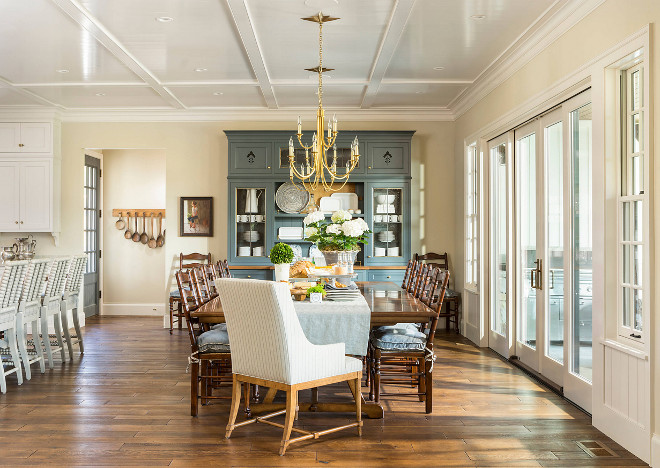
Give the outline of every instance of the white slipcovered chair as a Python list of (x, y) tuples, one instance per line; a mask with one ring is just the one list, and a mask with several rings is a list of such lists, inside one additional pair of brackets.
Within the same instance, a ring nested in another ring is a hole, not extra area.
[[(226, 278), (216, 280), (216, 286), (219, 294), (231, 344), (231, 356), (233, 379), (232, 403), (226, 433), (227, 439), (236, 427), (255, 422), (260, 422), (284, 428), (280, 451), (282, 456), (291, 443), (309, 439), (315, 439), (322, 435), (357, 426), (357, 433), (361, 436), (361, 399), (360, 380), (362, 372), (362, 362), (355, 358), (345, 356), (345, 344), (315, 345), (308, 341), (300, 325), (287, 284), (275, 282)], [(356, 422), (318, 432), (311, 432), (293, 428), (298, 406), (298, 391), (322, 386), (347, 380), (356, 403)], [(286, 392), (286, 409), (260, 417), (236, 423), (241, 395), (241, 382), (246, 385), (245, 396), (249, 398), (249, 384), (260, 385)], [(285, 413), (285, 424), (277, 424), (267, 419)], [(290, 439), (292, 430), (305, 435)]]
[[(73, 351), (72, 347), (75, 343), (79, 345), (80, 353), (84, 353), (83, 339), (78, 316), (78, 302), (88, 257), (85, 254), (72, 257), (69, 269), (67, 274), (61, 302), (61, 316), (64, 338), (67, 344), (70, 360), (73, 360)], [(67, 311), (72, 309), (72, 316), (76, 334), (71, 336), (69, 330)]]
[[(62, 335), (61, 306), (67, 275), (71, 261), (71, 257), (61, 257), (53, 260), (50, 266), (44, 295), (41, 308), (40, 316), (41, 332), (46, 353), (49, 363), (49, 368), (53, 370), (53, 351), (60, 351), (62, 361), (65, 361), (65, 353)], [(50, 317), (53, 317), (54, 335), (56, 341), (52, 341), (48, 332)], [(35, 347), (38, 341), (35, 338)]]
[[(53, 261), (49, 259), (40, 259), (29, 262), (23, 286), (18, 310), (16, 327), (19, 351), (22, 357), (26, 380), (31, 380), (31, 364), (38, 362), (40, 366), (40, 372), (45, 373), (45, 365), (43, 351), (40, 338), (39, 323), (42, 295), (44, 290), (50, 263)], [(27, 330), (27, 325), (31, 325), (33, 349), (28, 347)]]
[[(20, 359), (17, 346), (16, 319), (19, 302), (28, 265), (28, 261), (5, 262), (0, 268), (0, 331), (4, 336), (0, 341), (0, 377), (0, 392), (7, 393), (6, 376), (12, 373), (16, 374), (19, 386), (23, 383)], [(6, 371), (3, 357), (10, 357), (13, 367)]]

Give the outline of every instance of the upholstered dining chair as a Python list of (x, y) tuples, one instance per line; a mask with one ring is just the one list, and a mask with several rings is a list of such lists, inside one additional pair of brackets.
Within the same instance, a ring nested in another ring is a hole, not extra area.
[[(19, 386), (23, 383), (23, 378), (20, 359), (17, 345), (16, 320), (19, 302), (28, 265), (28, 261), (6, 262), (4, 266), (0, 266), (0, 332), (4, 333), (4, 338), (0, 338), (0, 392), (4, 394), (7, 390), (6, 381), (6, 376), (15, 372)], [(13, 366), (9, 370), (5, 370), (5, 363), (2, 358), (10, 358)]]
[[(226, 433), (228, 439), (236, 427), (256, 422), (269, 424), (284, 429), (279, 453), (283, 456), (290, 444), (356, 426), (358, 435), (362, 435), (360, 378), (362, 373), (362, 361), (345, 355), (345, 344), (315, 345), (308, 341), (298, 320), (288, 285), (276, 282), (244, 279), (218, 279), (216, 283), (221, 301), (232, 349), (232, 362), (233, 382), (232, 401)], [(356, 403), (356, 422), (317, 432), (311, 432), (292, 427), (297, 411), (299, 391), (345, 381), (347, 381)], [(249, 385), (261, 385), (286, 392), (286, 409), (277, 412), (236, 423), (241, 395), (241, 383), (246, 386), (244, 394), (245, 404), (249, 404)], [(284, 425), (267, 420), (282, 414), (286, 414)], [(300, 437), (290, 438), (292, 431), (304, 434)]]
[[(418, 380), (417, 391), (410, 393), (397, 392), (392, 394), (397, 396), (414, 395), (419, 397), (420, 401), (425, 401), (426, 413), (432, 413), (432, 372), (435, 355), (433, 351), (433, 341), (449, 278), (449, 272), (434, 266), (432, 274), (433, 282), (428, 290), (431, 297), (437, 297), (437, 301), (432, 304), (431, 308), (436, 312), (423, 331), (407, 328), (374, 329), (371, 334), (369, 344), (369, 372), (371, 373), (369, 398), (379, 402), (381, 395), (387, 395), (381, 391), (381, 383), (409, 384), (413, 380)], [(381, 377), (383, 364), (391, 365), (395, 368), (386, 373), (386, 377)], [(414, 361), (414, 365), (410, 365), (410, 361)]]

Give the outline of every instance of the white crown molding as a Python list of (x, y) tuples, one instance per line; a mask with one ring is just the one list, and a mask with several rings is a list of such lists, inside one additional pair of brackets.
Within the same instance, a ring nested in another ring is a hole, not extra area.
[(472, 86), (458, 96), (449, 105), (456, 119), (461, 116), (515, 73), (606, 0), (558, 0), (531, 26), (510, 46), (485, 69), (474, 81)]
[(0, 121), (6, 122), (10, 121), (33, 122), (58, 120), (62, 120), (62, 110), (57, 108), (49, 107), (7, 106), (0, 106)]
[[(299, 115), (303, 112), (310, 112), (310, 108), (284, 109), (247, 108), (228, 108), (224, 109), (169, 110), (165, 109), (70, 109), (61, 113), (61, 121), (66, 122), (213, 122), (246, 121), (273, 122), (288, 121), (293, 125)], [(345, 109), (336, 108), (327, 110), (337, 114), (341, 121), (381, 121), (385, 122), (426, 121), (453, 121), (453, 116), (451, 111), (445, 108), (399, 108)], [(0, 119), (3, 114), (3, 108), (0, 108)]]

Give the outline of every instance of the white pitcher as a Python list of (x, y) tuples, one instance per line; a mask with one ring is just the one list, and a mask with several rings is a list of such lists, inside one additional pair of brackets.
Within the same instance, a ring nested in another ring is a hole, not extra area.
[(262, 192), (257, 193), (257, 189), (248, 189), (246, 192), (246, 198), (245, 213), (259, 213), (258, 206), (258, 199)]

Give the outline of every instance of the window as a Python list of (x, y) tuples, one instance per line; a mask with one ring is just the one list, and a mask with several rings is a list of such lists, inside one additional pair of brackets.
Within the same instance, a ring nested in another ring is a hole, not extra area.
[(618, 236), (619, 240), (618, 295), (619, 306), (618, 331), (620, 336), (637, 341), (643, 341), (643, 326), (646, 302), (644, 294), (649, 251), (648, 246), (648, 233), (645, 221), (648, 202), (644, 171), (647, 165), (647, 153), (644, 143), (645, 116), (644, 73), (643, 62), (620, 73), (620, 142), (621, 146), (618, 211), (620, 219)]
[(467, 288), (477, 289), (479, 273), (478, 262), (479, 255), (478, 222), (479, 192), (478, 156), (476, 142), (466, 147), (466, 222), (465, 226), (466, 266), (465, 282)]

